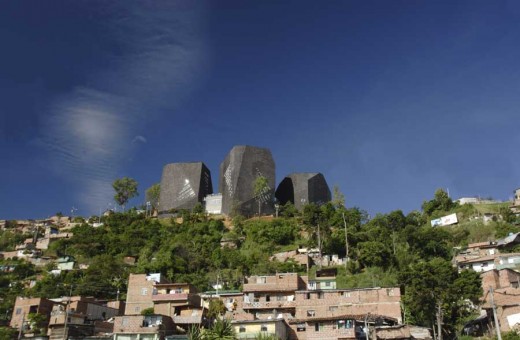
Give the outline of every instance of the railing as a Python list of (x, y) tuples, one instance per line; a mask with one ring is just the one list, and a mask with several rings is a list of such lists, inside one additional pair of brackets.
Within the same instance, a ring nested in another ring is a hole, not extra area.
[(330, 337), (353, 338), (355, 338), (355, 332), (354, 328), (346, 329), (343, 328), (339, 329), (332, 329), (332, 326), (328, 325), (321, 331), (316, 332), (314, 326), (307, 327), (306, 332), (306, 339), (315, 339), (319, 340), (323, 339), (325, 333), (326, 331), (327, 337)]
[(243, 303), (243, 307), (244, 309), (259, 308), (266, 308), (270, 309), (281, 308), (295, 308), (296, 306), (296, 302), (294, 301), (259, 301), (257, 302), (245, 302)]
[(243, 289), (244, 292), (253, 291), (294, 291), (298, 290), (298, 282), (274, 282), (272, 283), (252, 283), (244, 284)]
[(177, 293), (175, 294), (160, 294), (152, 295), (152, 301), (163, 301), (182, 300), (188, 300), (188, 294), (184, 293)]
[(199, 314), (199, 316), (173, 316), (173, 319), (176, 324), (196, 324), (201, 323), (202, 318)]

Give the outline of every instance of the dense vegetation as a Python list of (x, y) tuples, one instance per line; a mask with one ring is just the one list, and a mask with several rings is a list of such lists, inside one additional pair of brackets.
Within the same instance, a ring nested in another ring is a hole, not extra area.
[[(172, 281), (193, 283), (201, 291), (209, 289), (217, 280), (228, 289), (240, 289), (244, 277), (253, 274), (264, 274), (296, 271), (306, 275), (307, 269), (293, 262), (280, 263), (269, 259), (273, 253), (296, 249), (300, 246), (320, 247), (325, 254), (348, 255), (349, 261), (346, 267), (338, 267), (338, 288), (400, 285), (403, 295), (405, 320), (410, 323), (432, 327), (442, 319), (444, 331), (453, 334), (473, 312), (466, 301), (477, 303), (481, 293), (479, 276), (473, 272), (458, 272), (451, 264), (454, 247), (463, 246), (470, 242), (484, 241), (518, 231), (513, 217), (499, 205), (495, 209), (505, 217), (485, 225), (469, 218), (478, 214), (477, 207), (470, 205), (460, 206), (452, 202), (443, 190), (438, 190), (432, 200), (424, 202), (421, 212), (415, 211), (405, 215), (399, 210), (369, 218), (366, 212), (358, 208), (345, 208), (341, 195), (336, 195), (334, 201), (320, 206), (308, 204), (300, 214), (291, 204), (281, 207), (279, 218), (255, 218), (248, 220), (236, 215), (227, 228), (223, 220), (207, 218), (198, 206), (193, 212), (182, 211), (177, 218), (158, 220), (141, 215), (132, 210), (103, 217), (104, 226), (96, 228), (83, 224), (74, 228), (72, 237), (53, 242), (45, 255), (71, 255), (81, 264), (89, 265), (88, 269), (62, 272), (58, 275), (49, 273), (51, 266), (38, 271), (31, 265), (18, 261), (3, 261), (3, 265), (12, 264), (16, 270), (0, 274), (0, 313), (7, 313), (17, 295), (56, 297), (72, 293), (107, 298), (124, 298), (128, 273), (160, 272)], [(463, 221), (456, 227), (432, 228), (428, 220), (456, 211)], [(20, 236), (10, 236), (4, 233), (0, 234), (1, 245), (8, 248), (14, 239), (21, 240)], [(24, 280), (38, 276), (35, 286), (30, 288), (23, 285)], [(129, 256), (137, 258), (136, 265), (126, 265), (124, 259)], [(230, 246), (221, 247), (223, 239)], [(311, 268), (310, 276), (316, 268)]]

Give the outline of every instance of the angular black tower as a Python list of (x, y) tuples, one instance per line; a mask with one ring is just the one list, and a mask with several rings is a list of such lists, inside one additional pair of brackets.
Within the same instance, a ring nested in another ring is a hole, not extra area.
[(175, 163), (164, 165), (161, 181), (161, 186), (159, 204), (159, 208), (160, 212), (166, 212), (171, 209), (192, 209), (198, 202), (202, 202), (205, 196), (213, 193), (210, 170), (201, 162), (193, 162), (191, 163)]
[(283, 179), (276, 191), (275, 195), (279, 203), (283, 205), (289, 201), (293, 203), (298, 210), (302, 210), (305, 204), (312, 203), (320, 204), (328, 202), (331, 200), (331, 193), (324, 176), (320, 173), (292, 173)]
[(260, 196), (261, 208), (261, 214), (273, 214), (274, 210), (275, 164), (273, 158), (269, 149), (250, 146), (234, 146), (220, 166), (219, 190), (222, 194), (222, 213), (228, 215), (232, 213), (238, 213), (245, 216), (252, 216), (258, 213), (258, 201), (255, 197), (254, 192), (254, 183), (257, 177), (262, 176), (267, 177), (269, 189), (264, 194)]

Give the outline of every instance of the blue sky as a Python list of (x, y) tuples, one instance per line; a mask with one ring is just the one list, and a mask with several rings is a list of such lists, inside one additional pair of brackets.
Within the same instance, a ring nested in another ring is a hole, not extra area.
[(508, 200), (520, 183), (520, 163), (516, 150), (520, 142), (517, 118), (520, 104), (520, 2), (512, 1), (213, 1), (207, 3), (188, 1), (35, 1), (10, 1), (0, 5), (0, 127), (0, 219), (41, 218), (76, 207), (80, 215), (96, 214), (113, 202), (112, 180), (126, 175), (139, 181), (141, 195), (131, 203), (141, 204), (147, 187), (160, 180), (163, 165), (170, 162), (203, 161), (211, 169), (215, 192), (217, 189), (219, 165), (233, 145), (247, 144), (271, 148), (276, 164), (277, 184), (290, 172), (323, 172), (330, 186), (338, 185), (346, 197), (347, 206), (359, 206), (372, 214), (400, 209), (406, 212), (416, 209), (439, 188), (448, 188), (453, 198), (478, 195)]

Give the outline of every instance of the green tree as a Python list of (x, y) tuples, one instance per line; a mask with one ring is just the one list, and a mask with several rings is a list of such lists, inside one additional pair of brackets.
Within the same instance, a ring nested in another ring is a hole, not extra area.
[(502, 218), (502, 220), (508, 223), (515, 223), (516, 221), (516, 216), (511, 210), (509, 207), (502, 207), (499, 209), (499, 213)]
[(428, 215), (432, 215), (436, 211), (448, 212), (450, 209), (454, 208), (457, 204), (453, 202), (446, 191), (442, 189), (437, 189), (432, 200), (423, 202), (422, 207), (424, 213)]
[(146, 191), (146, 198), (147, 202), (150, 202), (152, 209), (157, 210), (159, 209), (159, 204), (160, 204), (159, 200), (160, 196), (160, 183), (156, 183), (149, 187)]
[(291, 201), (287, 201), (285, 204), (280, 206), (280, 216), (281, 216), (285, 218), (289, 218), (297, 216), (299, 212)]
[(335, 208), (340, 208), (345, 207), (345, 198), (344, 194), (340, 191), (339, 186), (335, 185), (334, 185), (333, 189), (333, 193), (332, 204), (333, 204)]
[(476, 304), (482, 294), (480, 277), (477, 273), (470, 271), (464, 271), (460, 273), (451, 265), (450, 261), (439, 258), (435, 258), (427, 262), (419, 262), (400, 274), (400, 280), (404, 286), (404, 292), (403, 300), (406, 312), (406, 317), (409, 323), (438, 328), (437, 334), (449, 333), (454, 334), (456, 329), (456, 324), (459, 319), (473, 312), (466, 302), (469, 300)]
[(5, 339), (7, 340), (12, 339), (16, 339), (17, 334), (17, 330), (13, 328), (5, 327), (0, 327), (0, 339)]
[(265, 176), (259, 175), (255, 180), (253, 184), (253, 192), (255, 199), (258, 203), (258, 215), (260, 218), (261, 214), (261, 207), (263, 203), (270, 199), (270, 189), (269, 185), (268, 180)]
[(225, 313), (226, 309), (224, 304), (222, 300), (218, 299), (211, 299), (209, 305), (208, 312), (208, 316), (213, 319), (214, 319), (221, 316)]
[(155, 311), (154, 313), (154, 307), (148, 307), (150, 308), (146, 308), (141, 311), (141, 315), (145, 316), (149, 316), (154, 315)]
[(44, 334), (45, 328), (47, 321), (47, 319), (45, 315), (37, 313), (30, 313), (27, 315), (27, 319), (29, 323), (30, 327), (31, 330), (37, 334)]
[(124, 209), (127, 202), (132, 198), (138, 195), (137, 186), (138, 188), (138, 183), (133, 178), (124, 177), (123, 178), (115, 180), (112, 185), (116, 193), (114, 196), (115, 201)]

